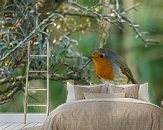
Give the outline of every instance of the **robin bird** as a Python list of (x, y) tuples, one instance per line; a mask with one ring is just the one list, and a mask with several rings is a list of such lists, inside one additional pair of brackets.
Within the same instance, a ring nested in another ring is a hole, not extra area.
[(134, 79), (134, 78), (131, 71), (130, 70), (127, 65), (123, 58), (115, 52), (111, 50), (104, 48), (99, 48), (101, 49), (97, 49), (93, 52), (92, 57), (94, 64), (95, 69), (97, 77), (98, 77), (105, 80), (110, 80), (114, 81), (115, 80), (120, 79), (121, 75), (125, 75), (128, 80), (131, 80), (132, 83), (137, 84), (139, 83)]

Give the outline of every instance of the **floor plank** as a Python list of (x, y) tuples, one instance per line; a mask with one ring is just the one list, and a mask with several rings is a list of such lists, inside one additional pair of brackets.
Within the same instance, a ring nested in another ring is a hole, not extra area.
[(1, 129), (1, 125), (2, 127), (5, 123), (0, 122), (0, 127)]
[(38, 123), (34, 126), (41, 126), (45, 123)]
[(21, 124), (14, 128), (14, 130), (17, 130), (22, 129), (30, 123), (24, 124), (25, 123), (21, 123)]
[[(24, 114), (20, 113), (21, 114), (13, 113), (6, 113), (8, 114), (4, 113), (5, 114), (1, 113), (0, 114), (0, 122), (3, 122), (1, 123), (6, 122), (14, 122), (12, 123), (17, 122), (25, 123), (24, 122)], [(43, 113), (38, 114), (34, 114), (30, 113), (32, 114), (27, 114), (27, 123), (30, 122), (44, 122), (47, 116), (47, 114), (41, 114)]]
[(14, 124), (15, 123), (6, 123), (0, 127), (0, 130), (3, 130)]
[(16, 130), (14, 129), (22, 123), (13, 123), (13, 124), (3, 130)]
[(14, 122), (16, 123), (10, 122), (6, 123), (0, 123), (0, 130), (18, 130), (26, 128), (33, 127), (41, 126), (44, 124), (41, 122), (42, 123), (38, 122), (33, 122), (25, 124), (20, 122)]
[(24, 128), (33, 127), (38, 123), (29, 123), (29, 124), (24, 127)]

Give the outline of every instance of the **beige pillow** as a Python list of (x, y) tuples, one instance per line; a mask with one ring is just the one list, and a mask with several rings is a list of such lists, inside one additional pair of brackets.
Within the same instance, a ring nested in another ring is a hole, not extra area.
[(84, 93), (84, 97), (87, 99), (98, 98), (125, 98), (125, 93), (114, 93), (110, 94), (100, 93)]
[(66, 101), (67, 103), (70, 102), (83, 99), (85, 98), (84, 95), (84, 93), (107, 93), (108, 83), (101, 84), (97, 85), (90, 85), (86, 86), (80, 85), (74, 85), (68, 82), (67, 83), (67, 93), (68, 91), (67, 97), (67, 101)]
[(84, 98), (84, 93), (101, 93), (101, 90), (102, 86), (98, 86), (94, 87), (95, 86), (91, 87), (78, 86), (74, 86), (74, 88), (75, 96), (76, 100), (84, 99), (85, 97)]
[(113, 89), (111, 91), (114, 93), (125, 93), (126, 94), (125, 97), (127, 98), (131, 98), (138, 99), (139, 85), (138, 84), (134, 84), (120, 85), (108, 84), (110, 85), (110, 89)]

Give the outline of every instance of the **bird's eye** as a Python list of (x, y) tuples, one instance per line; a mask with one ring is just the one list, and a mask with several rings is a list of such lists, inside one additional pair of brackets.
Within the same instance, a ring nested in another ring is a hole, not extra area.
[(103, 58), (105, 56), (101, 54), (100, 57), (101, 58)]

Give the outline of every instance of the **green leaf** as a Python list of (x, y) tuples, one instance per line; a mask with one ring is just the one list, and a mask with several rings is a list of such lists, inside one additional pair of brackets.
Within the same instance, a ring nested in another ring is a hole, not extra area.
[[(0, 34), (0, 35), (9, 34), (9, 29), (5, 29), (1, 31)], [(0, 24), (1, 24), (1, 23), (0, 22)]]
[(0, 21), (0, 25), (1, 27), (4, 23), (4, 21)]
[(6, 43), (1, 41), (0, 42), (0, 46), (4, 46)]

